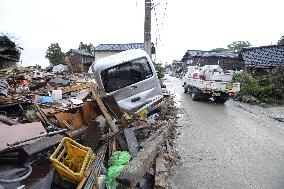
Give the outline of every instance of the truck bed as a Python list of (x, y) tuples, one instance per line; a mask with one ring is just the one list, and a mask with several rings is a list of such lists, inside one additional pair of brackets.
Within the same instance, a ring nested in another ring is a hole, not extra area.
[(229, 92), (239, 92), (240, 90), (240, 83), (233, 83), (226, 81), (210, 81), (198, 79), (192, 78), (188, 78), (185, 83), (190, 86), (193, 87), (195, 87), (201, 90), (202, 91), (212, 91)]

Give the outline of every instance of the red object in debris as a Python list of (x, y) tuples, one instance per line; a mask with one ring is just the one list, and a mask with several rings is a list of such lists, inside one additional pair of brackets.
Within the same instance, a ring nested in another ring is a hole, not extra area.
[(28, 84), (28, 80), (24, 79), (25, 80), (17, 80), (17, 83), (11, 85), (11, 87), (16, 88), (24, 86)]
[(18, 84), (20, 85), (24, 85), (28, 84), (28, 80), (20, 80)]

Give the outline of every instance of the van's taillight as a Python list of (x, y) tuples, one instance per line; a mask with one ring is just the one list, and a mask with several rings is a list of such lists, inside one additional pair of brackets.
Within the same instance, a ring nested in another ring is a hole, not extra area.
[(158, 105), (163, 101), (161, 99), (152, 104), (152, 107), (154, 107)]
[(205, 76), (201, 76), (200, 74), (199, 78), (202, 80), (205, 80)]

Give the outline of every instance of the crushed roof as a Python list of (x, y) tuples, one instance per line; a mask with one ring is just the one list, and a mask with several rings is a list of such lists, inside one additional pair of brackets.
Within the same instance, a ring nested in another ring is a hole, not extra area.
[(269, 46), (264, 46), (256, 47), (244, 48), (240, 53), (241, 56), (245, 62), (245, 64), (251, 65), (264, 66), (277, 66), (284, 62), (284, 45), (271, 45)]
[(95, 51), (123, 51), (133, 49), (144, 49), (144, 43), (129, 43), (127, 44), (99, 44), (99, 45), (95, 47)]

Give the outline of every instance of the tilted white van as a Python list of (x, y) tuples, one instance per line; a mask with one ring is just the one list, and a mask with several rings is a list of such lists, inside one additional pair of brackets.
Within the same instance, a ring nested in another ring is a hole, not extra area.
[(90, 68), (89, 72), (93, 73), (99, 88), (101, 89), (102, 96), (106, 96), (111, 95), (117, 100), (119, 106), (125, 109), (141, 113), (146, 114), (161, 107), (163, 104), (163, 96), (160, 84), (153, 64), (147, 53), (141, 49), (136, 49), (134, 50), (129, 50), (107, 57), (98, 60), (94, 62)]

